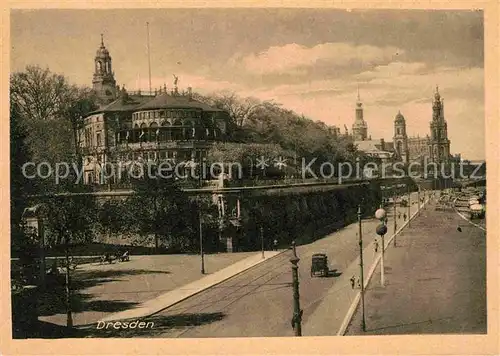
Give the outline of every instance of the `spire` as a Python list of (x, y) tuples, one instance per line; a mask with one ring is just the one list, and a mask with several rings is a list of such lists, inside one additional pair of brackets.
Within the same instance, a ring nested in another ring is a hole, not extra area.
[(360, 102), (360, 96), (359, 89), (359, 85), (358, 83), (357, 90), (357, 101)]
[(103, 36), (102, 32), (101, 35), (101, 47), (104, 47)]

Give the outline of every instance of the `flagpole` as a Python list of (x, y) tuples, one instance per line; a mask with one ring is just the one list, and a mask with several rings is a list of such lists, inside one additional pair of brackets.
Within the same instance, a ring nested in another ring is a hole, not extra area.
[(151, 69), (150, 50), (150, 45), (149, 26), (149, 22), (146, 22), (147, 28), (147, 42), (148, 56), (148, 60), (149, 78), (149, 90), (150, 96), (152, 92), (151, 77)]

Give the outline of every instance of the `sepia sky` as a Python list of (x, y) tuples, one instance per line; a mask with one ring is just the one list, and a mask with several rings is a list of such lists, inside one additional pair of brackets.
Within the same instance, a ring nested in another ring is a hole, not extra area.
[(405, 116), (409, 135), (427, 135), (432, 114), (431, 102), (437, 84), (444, 101), (452, 153), (460, 153), (467, 159), (484, 159), (484, 44), (482, 12), (464, 11), (296, 9), (267, 9), (37, 10), (14, 10), (11, 14), (11, 71), (20, 71), (30, 64), (36, 64), (67, 76), (72, 83), (91, 86), (95, 52), (99, 46), (101, 32), (112, 58), (116, 82), (131, 90), (148, 89), (148, 69), (146, 21), (150, 24), (151, 63), (153, 88), (172, 87), (173, 72), (178, 76), (180, 89), (190, 86), (202, 93), (231, 89), (241, 96), (254, 96), (261, 99), (271, 99), (312, 119), (339, 126), (344, 133), (344, 123), (351, 131), (358, 85), (370, 136), (392, 142), (394, 116), (400, 111)]

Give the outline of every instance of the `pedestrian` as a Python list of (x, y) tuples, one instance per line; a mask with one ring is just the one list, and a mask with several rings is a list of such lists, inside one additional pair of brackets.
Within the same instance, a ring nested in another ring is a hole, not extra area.
[(274, 239), (273, 243), (273, 247), (274, 251), (277, 251), (278, 247), (278, 240), (276, 239)]
[(375, 253), (379, 252), (378, 251), (379, 244), (377, 239), (376, 237), (374, 243)]
[(357, 287), (360, 288), (361, 288), (361, 283), (359, 277), (357, 280)]
[(401, 219), (401, 212), (399, 212), (398, 215), (398, 219)]
[(407, 217), (406, 212), (403, 216), (404, 221), (406, 221)]
[(355, 278), (353, 275), (350, 279), (350, 281), (352, 289), (354, 289), (355, 285)]

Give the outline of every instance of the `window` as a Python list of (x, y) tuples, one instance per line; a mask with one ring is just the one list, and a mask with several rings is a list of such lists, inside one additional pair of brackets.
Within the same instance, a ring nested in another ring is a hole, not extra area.
[(96, 146), (101, 146), (101, 134), (99, 131), (96, 135)]

